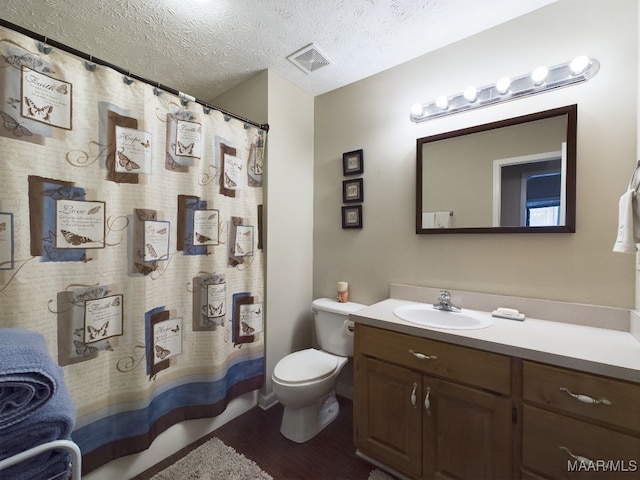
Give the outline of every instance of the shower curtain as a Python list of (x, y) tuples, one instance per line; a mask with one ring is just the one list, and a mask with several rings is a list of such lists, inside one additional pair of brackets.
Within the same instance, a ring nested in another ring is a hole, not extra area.
[(72, 438), (81, 448), (85, 473), (113, 459), (146, 449), (157, 435), (179, 421), (219, 415), (233, 397), (260, 388), (264, 377), (264, 279), (261, 231), (265, 131), (202, 105), (47, 45), (11, 29), (0, 28), (0, 328), (17, 327), (44, 333), (50, 353), (63, 368), (66, 384), (79, 412)]

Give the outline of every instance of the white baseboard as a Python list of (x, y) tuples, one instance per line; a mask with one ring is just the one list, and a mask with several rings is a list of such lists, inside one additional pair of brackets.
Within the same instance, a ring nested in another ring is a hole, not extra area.
[(273, 392), (271, 392), (266, 394), (262, 393), (260, 394), (258, 404), (259, 407), (264, 410), (267, 410), (277, 404), (278, 400)]

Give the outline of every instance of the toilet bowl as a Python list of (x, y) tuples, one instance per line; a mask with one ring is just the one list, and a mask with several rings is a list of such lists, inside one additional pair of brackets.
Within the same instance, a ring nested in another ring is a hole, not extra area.
[(273, 392), (284, 408), (280, 431), (287, 438), (297, 443), (303, 443), (314, 437), (335, 419), (339, 412), (339, 406), (335, 396), (335, 385), (342, 368), (348, 363), (348, 357), (353, 355), (353, 322), (348, 320), (348, 315), (365, 306), (352, 302), (340, 303), (331, 299), (318, 299), (313, 302), (316, 336), (321, 349), (311, 348), (291, 353), (277, 363), (272, 374)]
[(338, 376), (343, 367), (348, 362), (348, 357), (341, 357), (314, 349), (307, 349), (289, 354), (277, 364), (272, 375), (274, 393), (280, 402), (285, 407), (281, 427), (281, 433), (287, 438), (297, 443), (303, 443), (311, 439), (336, 418), (339, 408), (335, 397), (334, 388)]

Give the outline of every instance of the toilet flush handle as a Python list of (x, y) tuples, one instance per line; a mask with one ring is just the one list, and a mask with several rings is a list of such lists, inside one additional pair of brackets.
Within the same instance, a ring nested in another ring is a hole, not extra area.
[(343, 329), (345, 334), (349, 336), (353, 336), (354, 335), (355, 325), (354, 327), (354, 322), (349, 320), (345, 320), (343, 324), (344, 329)]

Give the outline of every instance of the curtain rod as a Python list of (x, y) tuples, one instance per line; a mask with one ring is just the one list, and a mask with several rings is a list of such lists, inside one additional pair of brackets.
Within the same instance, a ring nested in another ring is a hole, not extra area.
[(172, 88), (133, 73), (129, 71), (105, 61), (44, 36), (31, 31), (0, 18), (0, 25), (30, 37), (42, 43), (59, 49), (93, 63), (108, 67), (120, 73), (129, 77), (148, 84), (180, 97), (185, 98), (201, 105), (206, 108), (213, 109), (238, 120), (256, 127), (267, 132), (269, 131), (269, 125), (255, 122), (218, 107), (211, 105), (203, 101)]

